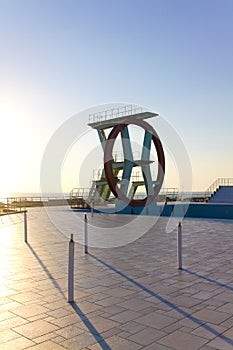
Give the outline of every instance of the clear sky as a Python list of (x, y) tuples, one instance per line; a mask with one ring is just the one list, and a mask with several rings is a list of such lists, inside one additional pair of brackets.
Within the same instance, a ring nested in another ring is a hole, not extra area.
[[(47, 143), (52, 135), (59, 126), (79, 111), (99, 104), (115, 102), (131, 103), (145, 106), (162, 114), (176, 129), (183, 141), (190, 156), (193, 172), (193, 190), (205, 190), (217, 177), (233, 177), (233, 6), (233, 0), (23, 0), (0, 0), (0, 111), (1, 123), (0, 134), (1, 168), (0, 197), (9, 192), (36, 192), (40, 190), (40, 168), (42, 156)], [(67, 183), (67, 188), (75, 187), (76, 183)]]

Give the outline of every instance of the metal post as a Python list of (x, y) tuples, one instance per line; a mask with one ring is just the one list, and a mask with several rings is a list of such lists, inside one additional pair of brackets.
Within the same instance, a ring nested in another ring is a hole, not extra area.
[(24, 211), (24, 242), (27, 243), (27, 213), (28, 212)]
[(94, 202), (92, 199), (91, 204), (91, 217), (93, 217), (94, 209)]
[(87, 254), (88, 254), (88, 229), (87, 225), (88, 223), (87, 218), (87, 214), (85, 214), (84, 217), (84, 253)]
[(177, 243), (178, 255), (178, 269), (182, 270), (182, 227), (181, 222), (179, 222), (178, 229)]
[(74, 300), (74, 246), (73, 235), (72, 233), (70, 238), (69, 245), (69, 250), (68, 269), (68, 302), (73, 302)]

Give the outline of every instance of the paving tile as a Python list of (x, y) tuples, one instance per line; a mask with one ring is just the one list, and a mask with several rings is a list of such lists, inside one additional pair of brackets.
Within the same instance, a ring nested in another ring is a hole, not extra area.
[(41, 313), (35, 315), (34, 316), (28, 317), (27, 316), (27, 320), (31, 322), (34, 321), (42, 319), (44, 319), (48, 318), (47, 314)]
[(45, 334), (48, 333), (55, 331), (59, 328), (43, 320), (39, 320), (37, 321), (31, 322), (28, 324), (16, 327), (13, 330), (18, 333), (30, 339), (36, 338)]
[(1, 321), (15, 317), (15, 314), (11, 312), (7, 311), (0, 313), (0, 321)]
[(134, 292), (124, 288), (120, 287), (116, 288), (112, 288), (105, 291), (105, 293), (115, 297), (120, 297), (120, 298), (133, 294)]
[(216, 311), (224, 312), (225, 313), (229, 313), (231, 316), (233, 313), (233, 303), (225, 303), (225, 304), (218, 308)]
[(182, 295), (181, 295), (177, 297), (173, 299), (172, 298), (172, 302), (176, 305), (184, 307), (190, 307), (194, 306), (198, 304), (200, 304), (200, 299), (194, 298), (196, 297), (190, 297), (189, 295), (189, 297)]
[(117, 304), (123, 301), (122, 300), (122, 299), (118, 297), (109, 297), (102, 300), (99, 300), (99, 301), (95, 303), (102, 306), (108, 306)]
[(212, 323), (217, 325), (228, 319), (230, 317), (229, 314), (217, 311), (210, 310), (206, 309), (202, 310), (201, 310), (193, 314), (192, 316), (203, 321)]
[[(8, 302), (4, 304), (0, 305), (0, 312), (8, 311), (9, 310), (13, 310), (13, 308), (17, 307), (22, 305), (23, 304), (13, 301), (9, 302)], [(8, 300), (10, 300), (9, 298)]]
[(182, 350), (196, 350), (200, 348), (200, 347), (208, 342), (209, 341), (205, 339), (192, 334), (184, 333), (179, 331), (175, 331), (175, 332), (170, 334), (163, 338), (157, 341), (161, 344), (173, 348), (171, 349)]
[(134, 320), (140, 316), (140, 314), (136, 312), (132, 311), (124, 311), (116, 315), (112, 316), (111, 315), (111, 320), (116, 321), (120, 323), (127, 323), (129, 321)]
[(135, 322), (148, 326), (158, 329), (161, 329), (168, 326), (169, 325), (174, 323), (174, 318), (169, 317), (161, 315), (155, 312), (149, 314), (138, 318), (134, 320)]
[(233, 327), (231, 328), (230, 328), (224, 331), (223, 334), (223, 335), (232, 339), (233, 339)]
[(130, 340), (131, 340), (142, 345), (146, 345), (150, 344), (159, 339), (165, 336), (167, 334), (164, 332), (160, 331), (153, 328), (147, 327), (147, 328), (141, 331), (136, 334), (132, 335), (127, 339)]
[(68, 310), (67, 310), (63, 308), (59, 308), (57, 309), (52, 311), (48, 311), (48, 308), (46, 313), (48, 314), (46, 315), (48, 315), (54, 318), (58, 318), (66, 316), (71, 314), (73, 312)]
[(74, 325), (68, 325), (70, 326), (62, 327), (64, 328), (58, 330), (55, 332), (56, 334), (61, 336), (66, 339), (68, 339), (81, 334), (85, 331), (80, 328), (79, 328)]
[(20, 337), (20, 335), (19, 334), (15, 332), (10, 329), (6, 329), (8, 330), (2, 331), (0, 333), (0, 344)]
[(7, 329), (10, 329), (19, 325), (26, 324), (29, 322), (23, 318), (17, 316), (15, 317), (4, 320), (0, 322), (0, 331)]
[(81, 311), (82, 312), (86, 314), (87, 314), (100, 309), (101, 308), (100, 306), (93, 303), (87, 302), (89, 301), (85, 301), (80, 304), (82, 305), (78, 304), (78, 305)]
[(136, 298), (132, 298), (132, 299), (126, 301), (119, 304), (118, 305), (124, 308), (129, 309), (135, 311), (139, 311), (144, 309), (153, 307), (153, 304), (145, 301), (141, 299)]
[(66, 304), (66, 300), (62, 299), (63, 300), (59, 300), (49, 303), (48, 303), (44, 306), (47, 306), (45, 307), (51, 310), (55, 310), (59, 308), (65, 307), (67, 303)]
[(49, 333), (43, 335), (36, 338), (33, 338), (33, 340), (36, 344), (45, 343), (43, 342), (47, 341), (51, 339), (54, 339), (56, 336), (57, 335), (53, 332)]
[(104, 313), (108, 314), (109, 316), (118, 314), (126, 310), (124, 309), (126, 308), (121, 307), (118, 305), (112, 305), (110, 306), (105, 307), (101, 310), (104, 310)]
[(26, 350), (64, 350), (64, 347), (51, 341), (46, 341), (48, 342), (45, 342), (41, 344), (36, 345), (32, 347), (30, 347)]
[[(133, 342), (122, 338), (116, 335), (106, 339), (106, 342), (110, 349), (119, 350), (125, 349), (130, 350), (137, 350), (142, 349), (142, 346)], [(104, 345), (102, 345), (102, 350), (104, 347)], [(100, 341), (100, 344), (103, 344), (103, 342), (101, 343)], [(95, 348), (91, 349), (92, 350)]]
[(28, 348), (36, 343), (24, 337), (21, 337), (19, 338), (5, 342), (0, 344), (1, 348), (1, 350), (22, 350)]
[(173, 350), (172, 348), (164, 346), (160, 344), (154, 343), (151, 344), (145, 347), (143, 347), (143, 350)]
[(132, 321), (128, 321), (130, 322), (125, 323), (122, 325), (118, 326), (118, 328), (130, 333), (130, 334), (134, 334), (141, 331), (142, 330), (146, 328), (146, 325), (143, 325), (139, 323)]
[(191, 329), (195, 329), (199, 327), (201, 325), (205, 323), (204, 321), (198, 320), (196, 321), (198, 322), (194, 322), (191, 318), (184, 317), (183, 319), (177, 322), (177, 323), (181, 328), (181, 326), (190, 328)]
[(60, 345), (67, 349), (71, 350), (75, 349), (74, 350), (84, 349), (82, 348), (87, 347), (89, 348), (89, 346), (94, 344), (97, 342), (101, 341), (102, 338), (98, 336), (90, 334), (90, 333), (85, 332), (80, 335), (73, 337), (70, 339), (68, 339), (61, 343)]
[(54, 343), (59, 344), (63, 343), (65, 340), (66, 339), (61, 336), (56, 336), (58, 337), (53, 337), (52, 340)]
[(91, 329), (91, 332), (96, 334), (108, 331), (109, 330), (118, 326), (119, 326), (119, 323), (114, 321), (113, 320), (104, 318), (100, 316), (96, 316), (96, 317), (91, 318), (86, 321), (86, 320), (77, 324), (77, 327), (87, 331)]
[(59, 327), (65, 327), (72, 324), (77, 324), (82, 321), (81, 320), (79, 316), (75, 313), (64, 317), (52, 320), (49, 322)]
[(226, 339), (228, 340), (222, 339), (218, 337), (219, 338), (216, 338), (210, 342), (208, 343), (208, 347), (209, 346), (215, 349), (222, 350), (232, 350), (233, 348), (233, 340), (231, 339)]
[(109, 338), (110, 337), (114, 335), (117, 335), (122, 332), (119, 328), (115, 327), (114, 328), (110, 328), (109, 330), (101, 332), (101, 335), (103, 339)]
[(233, 316), (232, 316), (226, 320), (219, 325), (226, 328), (230, 328), (229, 329), (233, 327)]
[(25, 305), (13, 309), (12, 312), (17, 315), (24, 318), (28, 318), (36, 315), (41, 314), (47, 311), (48, 311), (48, 309), (42, 306), (35, 304), (30, 304), (32, 305), (27, 306), (29, 305), (23, 306)]
[[(218, 326), (214, 324), (205, 323), (204, 325), (197, 328), (193, 330), (191, 330), (191, 333), (207, 339), (214, 339), (218, 334), (222, 334), (225, 330), (225, 328), (223, 327)], [(210, 327), (211, 329), (211, 330), (209, 329)]]

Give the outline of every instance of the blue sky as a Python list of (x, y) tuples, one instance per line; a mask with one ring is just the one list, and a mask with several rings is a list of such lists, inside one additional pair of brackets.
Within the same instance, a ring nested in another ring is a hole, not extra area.
[(41, 159), (46, 145), (54, 131), (71, 116), (83, 109), (99, 104), (115, 102), (133, 103), (145, 106), (162, 114), (176, 129), (183, 140), (191, 159), (194, 179), (194, 190), (204, 190), (218, 177), (233, 177), (232, 153), (233, 149), (233, 114), (233, 0), (81, 0), (39, 0), (0, 0), (0, 111), (1, 121), (0, 142), (1, 150), (7, 150), (1, 158), (4, 171), (0, 184), (0, 193), (11, 191), (34, 192), (39, 190), (39, 176)]

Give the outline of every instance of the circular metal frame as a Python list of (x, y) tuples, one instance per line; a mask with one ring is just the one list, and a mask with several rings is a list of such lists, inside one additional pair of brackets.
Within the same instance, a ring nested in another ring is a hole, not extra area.
[[(150, 204), (154, 201), (160, 190), (163, 182), (165, 171), (165, 158), (163, 148), (160, 140), (156, 132), (152, 126), (143, 120), (139, 120), (135, 118), (131, 117), (124, 120), (124, 122), (115, 126), (110, 133), (105, 145), (104, 158), (104, 165), (105, 175), (110, 188), (115, 197), (125, 202), (129, 205), (133, 207), (137, 207), (146, 206)], [(112, 153), (114, 144), (117, 137), (120, 132), (123, 131), (126, 126), (131, 124), (142, 127), (146, 131), (150, 132), (152, 135), (152, 139), (157, 153), (158, 163), (158, 170), (156, 182), (159, 183), (154, 185), (154, 195), (149, 195), (145, 198), (140, 200), (131, 200), (123, 194), (117, 184), (117, 180), (113, 172), (113, 158)]]

